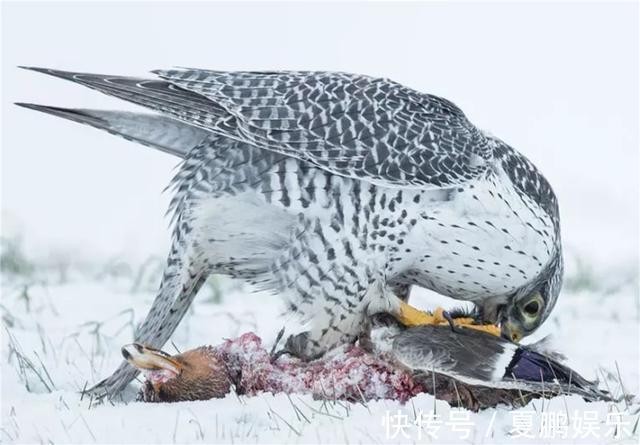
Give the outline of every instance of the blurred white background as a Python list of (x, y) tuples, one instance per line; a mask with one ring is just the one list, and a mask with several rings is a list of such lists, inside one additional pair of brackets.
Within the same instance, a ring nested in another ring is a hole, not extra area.
[(522, 4), (404, 3), (303, 4), (199, 3), (87, 4), (78, 2), (64, 4), (4, 3), (2, 18), (2, 230), (6, 234), (22, 233), (28, 250), (38, 255), (64, 254), (98, 257), (122, 256), (135, 261), (164, 252), (168, 242), (167, 220), (163, 217), (169, 197), (160, 193), (171, 177), (177, 159), (84, 126), (13, 106), (14, 100), (64, 106), (129, 109), (128, 105), (66, 81), (18, 69), (17, 64), (102, 73), (144, 75), (148, 70), (177, 65), (225, 70), (264, 69), (339, 70), (389, 77), (414, 88), (446, 97), (459, 105), (476, 125), (498, 136), (531, 158), (552, 183), (560, 199), (564, 246), (600, 266), (636, 265), (638, 242), (638, 4)]

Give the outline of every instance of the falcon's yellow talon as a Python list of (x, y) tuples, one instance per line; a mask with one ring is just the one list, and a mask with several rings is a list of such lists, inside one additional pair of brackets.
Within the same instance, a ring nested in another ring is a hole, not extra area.
[[(431, 325), (442, 326), (450, 324), (444, 315), (444, 309), (441, 307), (436, 308), (432, 313), (420, 310), (402, 301), (401, 300), (399, 312), (396, 318), (399, 322), (408, 327), (423, 325)], [(496, 336), (500, 336), (501, 331), (498, 326), (491, 324), (483, 324), (485, 325), (476, 324), (474, 319), (470, 317), (460, 317), (452, 320), (456, 327), (462, 327), (484, 332)]]
[(447, 320), (444, 315), (444, 308), (440, 307), (438, 307), (433, 311), (433, 315), (438, 324), (447, 323)]

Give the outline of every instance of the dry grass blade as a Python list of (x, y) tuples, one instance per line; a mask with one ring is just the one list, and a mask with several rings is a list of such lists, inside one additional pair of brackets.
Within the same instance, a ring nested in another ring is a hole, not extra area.
[(192, 416), (192, 420), (191, 418), (188, 423), (196, 425), (198, 429), (197, 432), (197, 436), (200, 440), (204, 440), (204, 432), (200, 423), (197, 417), (193, 411), (189, 408), (188, 410)]
[(5, 427), (0, 427), (0, 432), (4, 433), (4, 435), (6, 435), (8, 439), (8, 442), (13, 442), (15, 441), (17, 437), (14, 437), (7, 431)]
[(22, 352), (20, 347), (15, 338), (8, 329), (5, 327), (9, 340), (9, 347), (11, 350), (13, 355), (15, 355), (18, 360), (19, 372), (25, 384), (27, 391), (31, 392), (28, 382), (28, 378), (26, 372), (29, 368), (38, 378), (42, 383), (47, 391), (51, 394), (52, 389), (42, 375), (36, 368), (30, 359)]
[(57, 390), (56, 386), (53, 381), (47, 369), (39, 355), (35, 350), (34, 353), (40, 363), (42, 369), (46, 375), (51, 385), (54, 390)]
[(452, 381), (456, 395), (457, 400), (459, 408), (460, 407), (462, 407), (462, 403), (458, 389), (457, 385), (454, 379)]
[[(561, 384), (560, 383), (555, 371), (548, 358), (544, 357), (548, 365), (551, 370), (554, 377), (555, 382), (557, 382), (559, 390), (559, 393), (562, 397), (565, 408), (566, 414), (567, 422), (569, 422), (570, 416), (568, 406), (563, 388)], [(570, 379), (571, 377), (571, 372), (570, 374)]]
[(85, 418), (80, 413), (80, 417), (82, 421), (89, 433), (93, 439), (94, 442), (98, 441), (97, 440), (93, 432), (89, 426)]
[(173, 439), (173, 443), (177, 443), (176, 438), (178, 427), (179, 419), (180, 415), (180, 411), (179, 409), (176, 413), (176, 417), (174, 427), (172, 438)]
[(292, 400), (289, 394), (287, 393), (286, 395), (295, 412), (298, 419), (300, 422), (301, 418), (300, 417), (304, 418), (305, 421), (310, 424), (311, 423), (310, 421), (302, 411)]
[(627, 393), (623, 384), (617, 360), (615, 361), (614, 362), (616, 367), (617, 375), (622, 393), (622, 397), (624, 401), (627, 410), (629, 409), (629, 405), (628, 400)]
[(335, 415), (332, 414), (327, 411), (326, 413), (316, 409), (305, 402), (302, 399), (298, 398), (298, 400), (313, 412), (319, 415), (325, 416), (339, 420), (343, 420), (343, 418), (339, 416)]
[(600, 372), (607, 388), (607, 390), (612, 397), (613, 397), (613, 393), (610, 386), (606, 375), (604, 371), (605, 371), (604, 369), (600, 368)]
[(301, 435), (302, 434), (291, 425), (291, 424), (272, 408), (270, 408), (271, 413), (272, 413), (283, 421), (290, 429), (292, 431), (298, 436), (300, 437)]
[(357, 389), (359, 394), (362, 401), (361, 404), (366, 408), (369, 413), (370, 415), (371, 413), (371, 411), (369, 407), (366, 399), (362, 391), (359, 386), (360, 385), (356, 385), (356, 389)]
[(432, 373), (431, 371), (433, 390), (433, 399), (434, 397), (433, 404), (433, 412), (435, 416), (437, 413), (436, 409), (437, 409), (436, 401), (437, 399), (436, 389), (435, 370), (434, 366), (432, 364)]
[[(497, 411), (494, 411), (492, 414), (489, 425), (488, 426), (485, 435), (485, 437), (493, 437), (495, 420), (497, 413)], [(491, 436), (490, 434), (491, 432)]]
[[(522, 406), (525, 406), (526, 404), (526, 400), (525, 402), (524, 396), (520, 388), (518, 388), (518, 392), (519, 396)], [(511, 375), (514, 380), (514, 381), (518, 382), (518, 380), (514, 374), (512, 373)], [(536, 410), (535, 405), (533, 405), (534, 409), (535, 410)]]

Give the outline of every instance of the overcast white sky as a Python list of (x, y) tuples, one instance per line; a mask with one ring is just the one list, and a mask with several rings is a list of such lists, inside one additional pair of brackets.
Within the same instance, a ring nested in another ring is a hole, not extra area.
[(164, 255), (168, 237), (167, 222), (163, 216), (169, 197), (161, 194), (178, 159), (77, 124), (13, 106), (14, 100), (66, 106), (130, 109), (128, 105), (68, 82), (15, 68), (21, 64), (81, 71), (141, 75), (152, 69), (177, 65), (225, 70), (246, 69), (301, 69), (350, 71), (389, 77), (417, 89), (443, 96), (457, 103), (475, 124), (492, 132), (531, 158), (548, 177), (560, 199), (564, 245), (583, 251), (597, 261), (626, 260), (638, 254), (638, 4), (519, 4), (409, 3), (343, 4), (243, 3), (43, 4), (3, 2), (2, 27), (2, 219), (4, 232), (21, 229), (30, 247), (44, 253), (50, 250), (71, 250), (103, 256), (120, 254), (139, 259), (153, 253)]

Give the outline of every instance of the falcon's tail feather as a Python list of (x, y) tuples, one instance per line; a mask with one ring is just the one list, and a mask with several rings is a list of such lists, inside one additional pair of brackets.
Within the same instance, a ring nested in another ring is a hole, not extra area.
[(22, 66), (21, 68), (47, 74), (77, 83), (111, 96), (133, 103), (174, 118), (178, 120), (206, 127), (208, 123), (220, 121), (229, 115), (227, 111), (218, 104), (201, 95), (179, 87), (165, 80), (139, 78), (122, 76), (72, 72), (43, 68)]
[(91, 126), (108, 132), (126, 139), (179, 157), (184, 158), (190, 149), (204, 140), (210, 133), (204, 130), (161, 115), (120, 111), (80, 109), (66, 108), (27, 103), (15, 103), (19, 106), (53, 115)]

